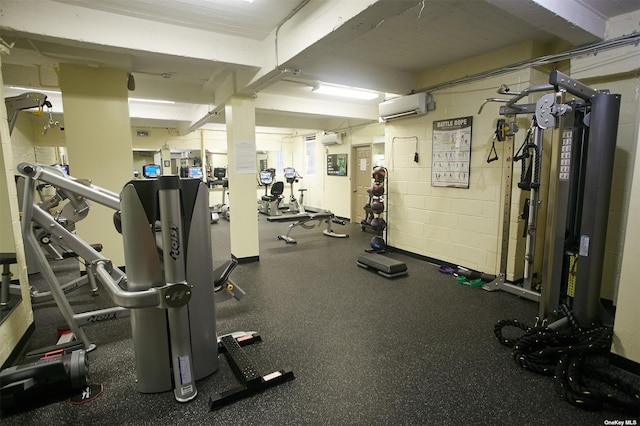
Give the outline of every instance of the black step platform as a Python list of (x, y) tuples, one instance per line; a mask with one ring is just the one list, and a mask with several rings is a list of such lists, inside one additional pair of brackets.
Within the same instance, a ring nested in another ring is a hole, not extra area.
[(252, 343), (261, 341), (260, 335), (254, 334), (247, 339), (242, 337), (237, 339), (229, 335), (220, 338), (219, 347), (219, 352), (225, 354), (234, 373), (237, 379), (241, 383), (237, 387), (210, 397), (209, 402), (209, 407), (212, 412), (228, 404), (262, 391), (268, 388), (294, 379), (295, 377), (292, 371), (287, 369), (274, 371), (268, 374), (263, 375), (259, 374), (256, 367), (243, 351), (241, 347)]
[(357, 263), (358, 266), (368, 269), (374, 269), (381, 275), (388, 278), (393, 278), (405, 275), (408, 273), (406, 264), (405, 263), (382, 255), (377, 253), (365, 253), (358, 258)]

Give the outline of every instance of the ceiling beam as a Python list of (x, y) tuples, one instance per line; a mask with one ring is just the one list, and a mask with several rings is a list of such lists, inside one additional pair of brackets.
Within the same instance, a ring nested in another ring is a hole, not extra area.
[(25, 34), (38, 37), (44, 40), (50, 37), (66, 41), (71, 45), (78, 45), (88, 43), (113, 49), (125, 49), (140, 52), (148, 52), (218, 62), (222, 62), (257, 67), (261, 65), (257, 60), (261, 57), (262, 42), (217, 33), (104, 12), (82, 7), (73, 6), (48, 0), (31, 1), (3, 0), (2, 11), (2, 27), (19, 34)]
[(578, 0), (484, 0), (488, 3), (492, 4), (518, 18), (523, 19), (542, 30), (555, 35), (577, 46), (604, 40), (606, 36), (606, 18), (594, 11), (582, 2)]

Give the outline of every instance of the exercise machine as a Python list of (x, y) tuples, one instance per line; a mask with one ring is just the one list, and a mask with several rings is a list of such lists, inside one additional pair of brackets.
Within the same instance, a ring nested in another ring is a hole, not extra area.
[[(608, 409), (637, 415), (639, 406), (637, 381), (627, 380), (602, 362), (610, 356), (610, 349), (613, 338), (612, 315), (601, 303), (600, 298), (611, 190), (621, 96), (608, 91), (593, 89), (556, 70), (549, 73), (549, 84), (531, 87), (520, 92), (500, 108), (500, 114), (508, 117), (520, 114), (533, 114), (532, 125), (523, 145), (514, 157), (520, 157), (522, 172), (518, 187), (530, 194), (526, 223), (525, 270), (524, 289), (528, 294), (533, 260), (541, 255), (535, 251), (541, 162), (542, 134), (548, 130), (552, 131), (548, 201), (539, 301), (539, 314), (533, 327), (517, 320), (499, 320), (493, 331), (500, 344), (511, 347), (513, 358), (519, 366), (543, 375), (553, 375), (559, 397), (578, 407), (589, 410)], [(486, 287), (518, 294), (518, 290), (505, 283), (502, 259), (500, 276)], [(531, 92), (547, 92), (534, 104), (520, 104), (516, 103)], [(519, 329), (524, 333), (517, 338), (505, 338), (501, 332), (507, 325)]]
[(86, 351), (80, 349), (69, 352), (62, 350), (47, 354), (40, 359), (20, 365), (7, 368), (0, 371), (0, 405), (3, 411), (30, 407), (40, 403), (68, 397), (74, 393), (80, 391), (88, 385), (89, 381), (88, 373), (89, 365)]
[[(570, 307), (578, 325), (585, 327), (602, 322), (604, 318), (600, 298), (610, 194), (621, 96), (605, 90), (595, 90), (558, 71), (551, 71), (548, 84), (533, 86), (517, 93), (500, 108), (500, 114), (509, 117), (525, 114), (533, 115), (531, 131), (532, 135), (523, 150), (531, 149), (532, 154), (522, 159), (530, 164), (523, 167), (523, 176), (519, 186), (531, 191), (526, 232), (527, 238), (525, 250), (525, 276), (523, 288), (505, 282), (506, 246), (503, 239), (500, 272), (496, 280), (482, 287), (486, 290), (503, 290), (539, 301), (540, 318), (563, 316), (558, 306), (565, 305)], [(527, 288), (530, 284), (537, 229), (537, 211), (539, 207), (539, 176), (542, 159), (540, 154), (543, 131), (555, 128), (552, 146), (548, 209), (542, 272), (542, 293), (538, 294)], [(534, 92), (551, 92), (543, 94), (535, 104), (517, 104), (520, 100)], [(553, 327), (565, 326), (569, 320), (564, 315)]]
[[(286, 167), (284, 170), (284, 177), (290, 188), (289, 202), (287, 206), (283, 208), (281, 214), (275, 214), (267, 217), (267, 221), (293, 221), (302, 220), (308, 217), (310, 213), (310, 209), (305, 207), (303, 203), (304, 193), (308, 189), (302, 188), (298, 189), (300, 195), (299, 199), (294, 196), (294, 184), (303, 178), (298, 173), (294, 167)], [(322, 211), (315, 211), (318, 213), (322, 213)]]
[(214, 179), (208, 181), (209, 188), (214, 188), (217, 186), (222, 186), (222, 199), (220, 203), (210, 207), (210, 223), (218, 223), (220, 216), (221, 216), (228, 220), (230, 219), (230, 214), (229, 207), (226, 203), (226, 193), (229, 187), (228, 179), (226, 176), (226, 168), (217, 167), (213, 169), (213, 175)]
[(296, 199), (294, 192), (294, 183), (298, 183), (302, 176), (299, 175), (295, 168), (291, 167), (285, 167), (284, 170), (284, 176), (286, 181), (290, 186), (290, 193), (289, 200), (288, 209), (285, 213), (304, 215), (306, 212), (303, 203), (304, 192), (307, 189), (301, 188), (299, 189), (300, 195), (300, 200)]
[[(86, 336), (81, 327), (108, 320), (121, 318), (129, 316), (129, 310), (121, 307), (116, 307), (74, 314), (65, 295), (87, 284), (91, 285), (92, 295), (98, 291), (98, 279), (95, 269), (95, 263), (102, 258), (100, 245), (90, 245), (83, 241), (70, 229), (77, 220), (86, 217), (89, 211), (88, 199), (115, 210), (114, 219), (116, 227), (120, 227), (120, 200), (118, 195), (105, 189), (91, 184), (89, 180), (73, 178), (58, 167), (25, 162), (18, 165), (18, 171), (25, 176), (21, 186), (23, 194), (22, 221), (22, 232), (26, 250), (34, 260), (35, 265), (41, 273), (49, 289), (43, 292), (31, 289), (32, 302), (41, 302), (53, 299), (63, 314), (68, 329), (72, 331), (70, 335), (83, 342), (85, 349), (89, 351), (95, 347)], [(74, 257), (86, 266), (87, 274), (62, 285), (57, 279), (46, 256), (53, 249), (45, 240), (55, 240), (58, 246), (64, 248), (61, 254), (62, 258)], [(214, 271), (212, 283), (215, 291), (215, 301), (220, 302), (233, 298), (240, 301), (245, 292), (228, 277), (237, 264), (236, 260), (231, 259)], [(63, 210), (74, 211), (73, 215), (67, 213), (64, 220), (60, 220), (60, 214), (54, 214), (45, 208), (50, 204), (46, 201), (35, 202), (35, 194), (43, 182), (54, 187), (58, 195), (51, 198), (68, 198), (70, 202)], [(119, 268), (113, 268), (112, 273), (117, 282), (126, 282), (126, 276)], [(19, 286), (12, 286), (12, 290), (19, 291)], [(139, 180), (153, 182), (153, 179)], [(40, 230), (47, 230), (43, 235)]]
[(284, 241), (288, 244), (294, 244), (298, 242), (290, 236), (291, 231), (296, 227), (300, 227), (304, 229), (312, 229), (326, 221), (327, 227), (323, 230), (323, 234), (330, 237), (339, 238), (347, 238), (349, 234), (339, 233), (335, 233), (332, 228), (332, 223), (343, 225), (346, 225), (345, 221), (336, 218), (332, 212), (326, 210), (326, 211), (314, 213), (308, 213), (307, 216), (289, 225), (287, 233), (278, 235), (278, 239)]
[[(45, 182), (36, 185), (35, 189), (39, 197), (38, 207), (49, 213), (54, 221), (64, 227), (68, 231), (74, 234), (76, 223), (88, 216), (90, 206), (84, 197), (67, 191)], [(75, 257), (78, 262), (83, 263), (83, 259), (65, 245), (63, 241), (54, 239), (47, 228), (34, 223), (33, 230), (41, 248), (49, 259), (58, 261)], [(69, 294), (87, 285), (91, 286), (92, 295), (96, 295), (98, 290), (94, 280), (90, 280), (85, 274), (66, 283), (59, 285), (65, 295)], [(45, 302), (54, 299), (50, 291), (42, 291), (32, 286), (30, 290), (30, 298), (33, 306), (37, 307), (39, 303)], [(27, 249), (27, 257), (28, 273), (33, 274), (40, 271), (32, 261), (34, 255)], [(53, 165), (50, 170), (62, 176), (68, 174), (68, 166), (62, 165)], [(24, 177), (16, 176), (16, 182), (20, 199), (24, 191)], [(18, 295), (22, 293), (19, 285), (11, 285), (11, 293)], [(98, 252), (102, 251), (102, 244), (91, 244), (92, 248)], [(86, 180), (77, 180), (85, 185), (90, 183)], [(49, 195), (44, 194), (49, 190), (53, 190)]]
[[(12, 133), (19, 111), (27, 109), (37, 108), (41, 114), (43, 106), (44, 107), (52, 108), (52, 104), (47, 100), (47, 96), (43, 94), (35, 92), (27, 92), (13, 97), (5, 98), (5, 103), (9, 120), (9, 127), (10, 133)], [(51, 125), (56, 123), (50, 116)]]
[[(54, 275), (32, 232), (31, 221), (50, 227), (52, 235), (62, 240), (88, 263), (88, 276), (102, 283), (117, 307), (93, 312), (94, 315), (107, 315), (130, 310), (138, 390), (146, 394), (172, 390), (178, 402), (190, 401), (197, 396), (196, 381), (217, 371), (219, 349), (215, 331), (215, 290), (240, 291), (228, 278), (236, 262), (213, 271), (211, 241), (209, 233), (208, 189), (200, 179), (182, 179), (176, 176), (130, 181), (118, 195), (59, 173), (49, 167), (26, 162), (18, 164), (18, 170), (26, 176), (22, 227), (25, 244), (37, 254), (36, 259), (68, 326), (87, 351), (95, 348), (78, 323), (78, 319), (57, 283)], [(113, 221), (123, 237), (127, 275), (74, 234), (69, 232), (33, 201), (35, 182), (38, 178), (116, 210)], [(294, 378), (291, 372), (279, 371), (269, 374), (268, 378), (278, 376), (280, 380), (268, 380), (256, 374), (259, 385), (250, 387), (253, 392)], [(240, 355), (238, 339), (233, 338), (235, 343), (227, 342), (226, 348), (234, 353), (234, 365), (242, 364), (247, 357)], [(243, 392), (230, 391), (234, 397), (225, 399), (228, 403), (246, 394), (246, 386)]]
[[(259, 175), (259, 184), (265, 187), (265, 193), (259, 201), (259, 212), (268, 216), (280, 216), (283, 214), (280, 210), (279, 205), (282, 199), (282, 195), (284, 191), (284, 183), (281, 181), (275, 181), (275, 169), (268, 169), (260, 172)], [(271, 192), (268, 191), (269, 186), (271, 186)]]

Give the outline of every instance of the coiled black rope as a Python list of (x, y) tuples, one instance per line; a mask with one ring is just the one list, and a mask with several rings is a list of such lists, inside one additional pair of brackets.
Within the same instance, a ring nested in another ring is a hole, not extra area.
[[(567, 307), (563, 305), (562, 309), (569, 321), (570, 328), (561, 330), (555, 330), (542, 325), (531, 327), (516, 320), (499, 320), (494, 328), (494, 333), (500, 344), (512, 348), (512, 357), (520, 366), (536, 373), (554, 377), (556, 388), (564, 400), (583, 409), (596, 410), (607, 408), (635, 415), (640, 415), (640, 386), (626, 381), (610, 369), (606, 360), (609, 353), (613, 332), (612, 328), (601, 326), (585, 329), (579, 327), (572, 313)], [(506, 327), (514, 327), (525, 332), (519, 338), (505, 338), (502, 331)]]

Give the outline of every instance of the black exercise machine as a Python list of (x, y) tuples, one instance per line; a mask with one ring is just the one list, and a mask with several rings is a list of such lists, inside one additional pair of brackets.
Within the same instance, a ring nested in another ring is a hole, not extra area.
[(60, 350), (48, 353), (36, 361), (4, 369), (0, 373), (0, 405), (3, 411), (26, 408), (65, 398), (80, 391), (88, 385), (88, 360), (86, 352), (82, 349), (70, 351)]
[[(280, 210), (279, 205), (282, 199), (282, 195), (284, 191), (284, 183), (281, 181), (275, 181), (275, 169), (268, 169), (260, 172), (259, 175), (259, 184), (265, 187), (265, 193), (259, 201), (259, 212), (268, 216), (280, 216), (283, 214)], [(269, 186), (271, 186), (271, 192), (268, 191)]]

